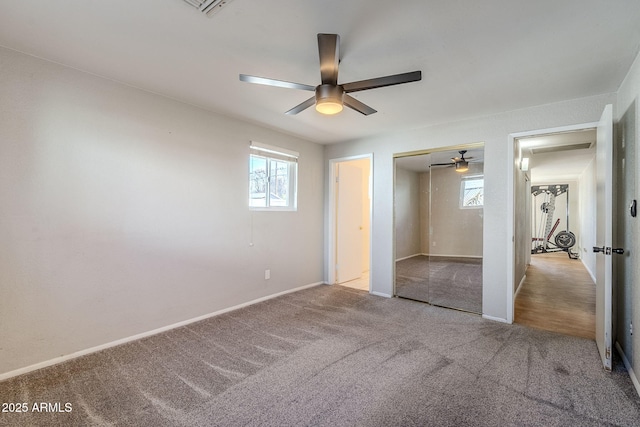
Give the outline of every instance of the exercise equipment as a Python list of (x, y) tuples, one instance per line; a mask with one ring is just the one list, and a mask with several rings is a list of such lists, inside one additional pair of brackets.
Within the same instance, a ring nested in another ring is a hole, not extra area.
[[(542, 195), (544, 198), (540, 208), (540, 221), (534, 237), (532, 237), (532, 246), (531, 253), (535, 254), (565, 251), (571, 259), (577, 259), (579, 254), (570, 250), (576, 243), (576, 237), (569, 229), (569, 186), (566, 184), (557, 184), (555, 185), (540, 185), (531, 187), (531, 193), (535, 204), (537, 196)], [(567, 229), (554, 234), (561, 221), (559, 217), (554, 224), (554, 215), (556, 204), (556, 198), (562, 194), (566, 194), (566, 225)], [(537, 216), (534, 210), (534, 225), (536, 222)]]

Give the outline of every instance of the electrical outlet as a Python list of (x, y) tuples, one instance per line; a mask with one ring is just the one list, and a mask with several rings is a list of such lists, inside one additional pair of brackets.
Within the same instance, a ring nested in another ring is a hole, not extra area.
[(264, 274), (265, 280), (269, 280), (271, 276), (271, 274), (270, 269), (266, 269)]

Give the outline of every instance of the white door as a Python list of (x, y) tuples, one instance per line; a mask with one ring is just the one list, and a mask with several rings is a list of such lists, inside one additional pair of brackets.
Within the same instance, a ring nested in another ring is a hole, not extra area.
[(596, 246), (592, 249), (598, 253), (596, 257), (596, 342), (605, 370), (611, 370), (612, 320), (612, 219), (613, 200), (612, 195), (613, 160), (612, 152), (613, 140), (612, 106), (608, 104), (605, 108), (597, 128), (596, 186)]
[(338, 163), (337, 168), (337, 212), (336, 283), (341, 283), (360, 278), (362, 274), (362, 250), (363, 186), (362, 169), (345, 163)]

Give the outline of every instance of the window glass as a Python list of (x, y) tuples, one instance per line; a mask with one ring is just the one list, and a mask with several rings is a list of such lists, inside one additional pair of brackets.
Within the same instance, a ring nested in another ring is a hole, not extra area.
[(297, 172), (297, 153), (275, 147), (252, 143), (249, 164), (249, 206), (254, 209), (275, 210), (296, 210)]
[(484, 181), (482, 176), (476, 176), (472, 177), (466, 177), (462, 179), (461, 185), (460, 208), (470, 208), (481, 207), (483, 206), (484, 188)]
[(266, 201), (267, 179), (267, 158), (255, 155), (250, 155), (250, 174), (249, 178), (250, 194), (250, 198), (249, 203), (251, 207), (267, 207)]

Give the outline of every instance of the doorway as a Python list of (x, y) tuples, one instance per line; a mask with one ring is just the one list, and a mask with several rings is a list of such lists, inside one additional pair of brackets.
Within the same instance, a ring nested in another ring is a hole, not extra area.
[(355, 289), (371, 291), (371, 279), (369, 274), (371, 253), (371, 225), (372, 191), (371, 181), (372, 171), (372, 155), (366, 155), (330, 160), (330, 179), (331, 185), (329, 193), (330, 224), (329, 255), (330, 265), (328, 283), (340, 285)]
[(395, 156), (394, 211), (395, 249), (395, 296), (411, 299), (439, 306), (482, 314), (482, 266), (484, 187), (484, 148), (481, 143), (468, 146), (445, 148), (423, 152), (399, 154)]
[(515, 195), (517, 210), (515, 225), (516, 246), (515, 267), (516, 277), (522, 277), (515, 294), (514, 322), (569, 335), (595, 339), (596, 317), (595, 258), (590, 247), (595, 240), (594, 214), (596, 206), (595, 186), (596, 128), (588, 128), (530, 135), (515, 139), (517, 163)]

